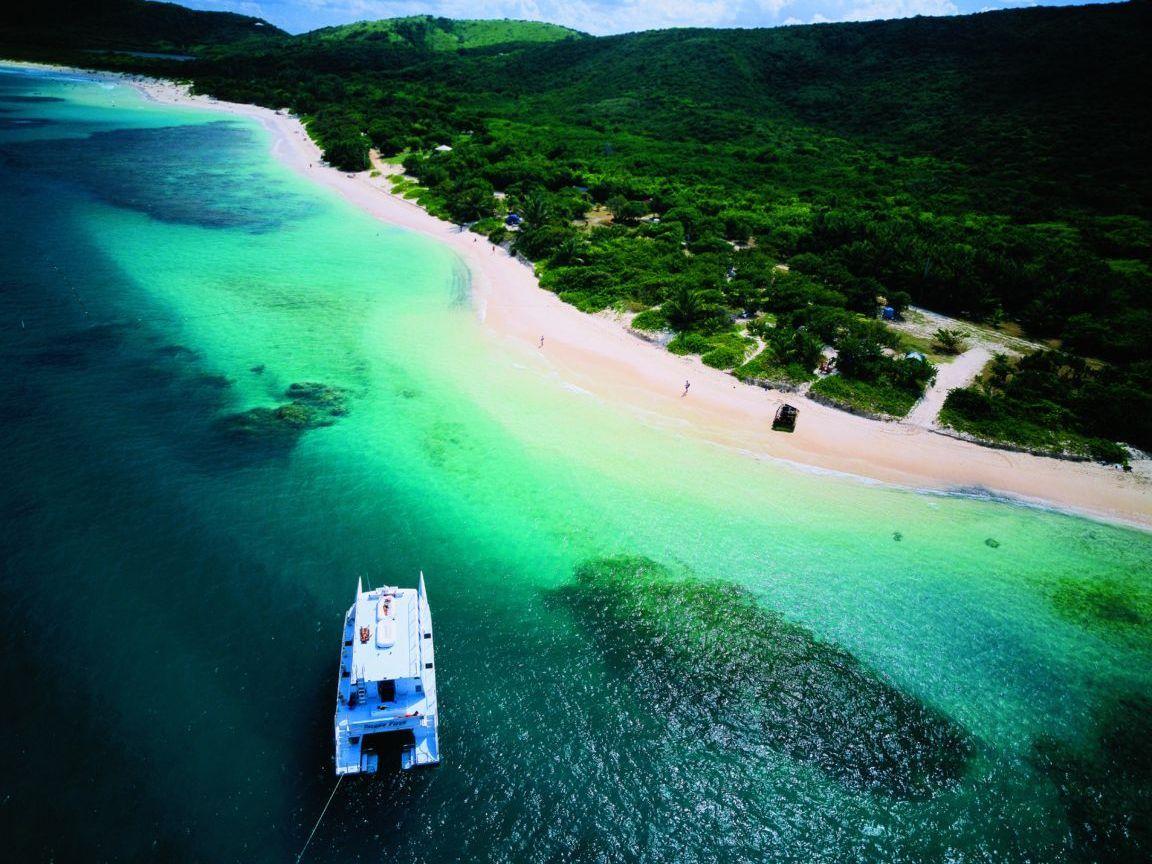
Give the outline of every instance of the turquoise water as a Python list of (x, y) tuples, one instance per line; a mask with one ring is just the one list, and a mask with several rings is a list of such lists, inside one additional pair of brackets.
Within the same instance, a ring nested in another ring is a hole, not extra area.
[[(269, 160), (267, 135), (255, 124), (147, 103), (130, 89), (84, 78), (8, 71), (0, 73), (0, 354), (0, 541), (3, 557), (0, 683), (10, 695), (0, 759), (2, 837), (18, 860), (292, 861), (332, 789), (331, 716), (340, 622), (358, 578), (404, 585), (426, 572), (437, 630), (444, 764), (434, 771), (345, 781), (307, 854), (315, 861), (998, 861), (1134, 860), (1147, 849), (1149, 693), (1152, 670), (1152, 536), (999, 502), (913, 494), (754, 460), (651, 428), (555, 381), (537, 356), (494, 340), (474, 318), (464, 270), (444, 246), (375, 222)], [(238, 436), (230, 416), (285, 404), (291, 383), (317, 381), (346, 395), (348, 414), (307, 432), (262, 427)], [(619, 560), (620, 581), (572, 590), (584, 562), (639, 555), (668, 569), (668, 585), (639, 588)], [(649, 630), (585, 613), (635, 604), (638, 590), (675, 598)], [(889, 765), (866, 749), (837, 761), (845, 722), (869, 742), (895, 728)], [(709, 587), (736, 589), (768, 618), (729, 617)], [(718, 610), (703, 642), (689, 644), (679, 623), (701, 610)], [(949, 765), (929, 784), (911, 766), (947, 755)], [(921, 740), (902, 717), (920, 711), (930, 732)], [(774, 639), (803, 649), (775, 656)]]

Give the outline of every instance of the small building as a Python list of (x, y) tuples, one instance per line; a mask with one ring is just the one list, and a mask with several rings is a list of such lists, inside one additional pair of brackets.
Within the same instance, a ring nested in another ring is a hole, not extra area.
[(793, 432), (795, 427), (798, 416), (798, 409), (789, 404), (785, 403), (780, 405), (776, 412), (772, 426), (772, 430), (781, 431)]
[(444, 153), (451, 152), (453, 148), (451, 146), (444, 144), (434, 147), (434, 151)]
[(909, 351), (905, 356), (905, 360), (912, 360), (923, 363), (926, 362), (926, 358), (924, 354), (916, 351)]
[(510, 213), (505, 219), (505, 223), (510, 226), (519, 226), (523, 221), (521, 216), (517, 213)]
[(885, 305), (881, 308), (881, 319), (888, 321), (895, 321), (896, 315), (894, 307)]

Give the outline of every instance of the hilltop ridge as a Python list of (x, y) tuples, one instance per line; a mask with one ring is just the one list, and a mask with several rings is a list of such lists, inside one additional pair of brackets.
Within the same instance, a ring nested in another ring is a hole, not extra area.
[(454, 19), (424, 15), (373, 20), (317, 29), (301, 35), (300, 39), (327, 42), (377, 42), (428, 50), (449, 52), (490, 47), (495, 45), (552, 43), (563, 40), (587, 38), (587, 34), (559, 25), (542, 22), (508, 19)]
[(6, 7), (0, 14), (0, 44), (89, 49), (104, 48), (127, 50), (188, 50), (200, 46), (242, 43), (246, 41), (283, 38), (289, 35), (263, 19), (234, 13), (193, 10), (176, 4), (151, 0), (99, 0), (98, 4), (85, 0), (41, 0), (37, 3)]

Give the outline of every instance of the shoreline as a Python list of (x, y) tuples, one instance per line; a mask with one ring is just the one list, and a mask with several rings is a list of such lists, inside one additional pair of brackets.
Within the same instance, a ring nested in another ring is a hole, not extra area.
[[(322, 164), (320, 151), (296, 117), (265, 108), (190, 95), (184, 86), (165, 80), (5, 60), (4, 65), (77, 72), (103, 77), (135, 87), (145, 98), (164, 104), (214, 111), (258, 121), (272, 136), (271, 154), (289, 168), (342, 196), (345, 200), (382, 222), (421, 233), (448, 245), (469, 269), (474, 306), (482, 327), (534, 369), (580, 389), (640, 422), (733, 450), (753, 459), (771, 459), (803, 470), (832, 474), (934, 494), (987, 498), (1042, 508), (1152, 531), (1152, 473), (1144, 463), (1131, 473), (1093, 463), (1075, 462), (986, 447), (911, 424), (870, 420), (821, 405), (805, 397), (744, 384), (694, 358), (680, 357), (635, 336), (624, 325), (608, 317), (583, 313), (540, 288), (531, 268), (484, 237), (435, 218), (415, 203), (391, 193), (388, 175), (348, 174)], [(775, 409), (785, 400), (800, 407), (800, 419), (793, 434), (770, 431)], [(682, 398), (685, 380), (691, 381), (690, 391)]]

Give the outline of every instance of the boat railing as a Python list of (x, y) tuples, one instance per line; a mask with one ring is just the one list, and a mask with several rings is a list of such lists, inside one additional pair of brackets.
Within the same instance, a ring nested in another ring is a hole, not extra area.
[(409, 604), (408, 625), (409, 665), (409, 677), (419, 677), (419, 671), (421, 664), (422, 650), (412, 651), (411, 646), (419, 643), (419, 625), (418, 616), (419, 600), (417, 596), (416, 601)]

